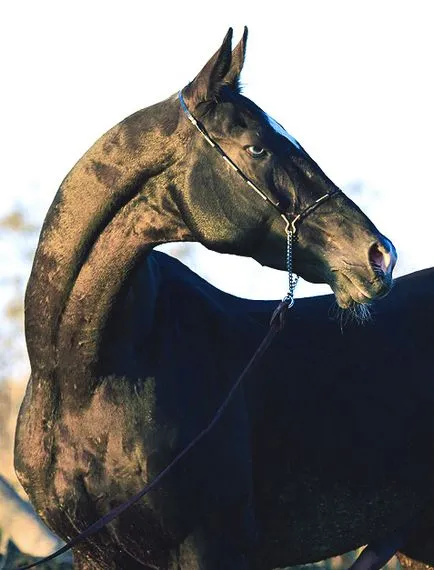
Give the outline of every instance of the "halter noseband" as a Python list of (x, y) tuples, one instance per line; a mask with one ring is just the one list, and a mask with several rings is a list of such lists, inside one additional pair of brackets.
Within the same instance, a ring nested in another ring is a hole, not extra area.
[(193, 115), (188, 108), (182, 94), (182, 89), (178, 93), (179, 101), (185, 115), (205, 139), (220, 155), (225, 161), (261, 198), (278, 211), (279, 214), (286, 224), (285, 229), (287, 236), (287, 267), (289, 279), (289, 291), (283, 300), (290, 309), (294, 303), (294, 291), (298, 278), (292, 274), (292, 256), (294, 239), (297, 231), (297, 225), (324, 202), (336, 194), (341, 192), (337, 187), (326, 193), (305, 208), (299, 213), (291, 218), (286, 211), (281, 208), (279, 201), (275, 202), (251, 181), (214, 140), (209, 136), (204, 127)]

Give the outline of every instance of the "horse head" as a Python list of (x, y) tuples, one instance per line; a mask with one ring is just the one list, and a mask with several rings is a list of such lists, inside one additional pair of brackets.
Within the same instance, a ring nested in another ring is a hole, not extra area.
[(296, 240), (294, 247), (294, 270), (308, 281), (329, 283), (341, 308), (367, 303), (387, 293), (391, 286), (396, 254), (393, 244), (382, 235), (358, 207), (336, 187), (304, 149), (284, 128), (240, 92), (240, 76), (246, 52), (247, 28), (235, 50), (231, 49), (232, 30), (230, 29), (219, 49), (196, 77), (182, 92), (181, 103), (188, 118), (198, 123), (203, 136), (188, 124), (188, 180), (182, 200), (182, 213), (195, 238), (211, 249), (251, 257), (262, 264), (278, 269), (285, 269), (286, 225), (293, 223)]

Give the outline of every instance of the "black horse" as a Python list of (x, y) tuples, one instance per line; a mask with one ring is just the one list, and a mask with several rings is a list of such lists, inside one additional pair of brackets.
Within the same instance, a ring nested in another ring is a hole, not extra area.
[[(177, 262), (151, 249), (162, 242), (197, 240), (214, 250), (249, 256), (271, 267), (285, 269), (286, 226), (295, 225), (294, 268), (308, 280), (329, 283), (342, 309), (369, 302), (389, 292), (395, 257), (393, 246), (343, 193), (339, 191), (298, 143), (239, 90), (239, 77), (244, 60), (247, 32), (232, 53), (230, 30), (218, 51), (183, 92), (127, 118), (96, 142), (63, 181), (44, 223), (26, 295), (26, 334), (32, 373), (17, 425), (16, 471), (39, 515), (65, 541), (142, 488), (207, 424), (263, 336), (275, 304), (242, 300), (219, 292)], [(414, 405), (403, 382), (396, 387), (389, 371), (404, 359), (413, 331), (406, 333), (401, 310), (407, 310), (399, 286), (392, 300), (380, 305), (374, 324), (342, 333), (328, 318), (329, 298), (301, 301), (291, 314), (286, 332), (278, 339), (248, 383), (239, 390), (217, 427), (143, 500), (74, 550), (76, 569), (263, 569), (315, 560), (348, 550), (384, 533), (421, 508), (418, 477), (423, 485), (429, 473), (414, 473), (413, 460), (423, 452), (413, 430), (390, 424), (390, 418), (413, 418)], [(424, 382), (414, 370), (416, 387)], [(389, 334), (402, 337), (387, 343)]]

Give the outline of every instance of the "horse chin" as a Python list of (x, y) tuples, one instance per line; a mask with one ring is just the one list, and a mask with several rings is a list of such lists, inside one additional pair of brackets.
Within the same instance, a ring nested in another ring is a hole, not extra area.
[(346, 288), (338, 288), (336, 289), (332, 287), (334, 292), (337, 304), (340, 308), (345, 310), (348, 309), (353, 308), (356, 306), (362, 306), (370, 304), (372, 302), (372, 298), (362, 292), (357, 288), (352, 289)]
[(334, 292), (337, 306), (336, 317), (344, 324), (351, 321), (359, 323), (364, 323), (370, 320), (371, 316), (370, 309), (370, 305), (375, 297), (375, 295), (372, 295), (358, 284), (345, 275), (341, 275), (341, 278), (336, 280), (331, 286)]
[(383, 297), (388, 294), (393, 284), (391, 279), (384, 278), (380, 279), (374, 274), (373, 276), (339, 271), (335, 271), (330, 275), (331, 279), (329, 283), (336, 297), (337, 304), (343, 309), (347, 309), (356, 305), (369, 305), (375, 300)]
[(332, 316), (341, 323), (341, 326), (345, 325), (349, 323), (364, 324), (371, 320), (371, 315), (370, 306), (367, 304), (363, 304), (353, 301), (349, 301), (344, 306), (338, 303), (337, 298), (336, 299), (336, 304), (335, 308), (332, 312)]

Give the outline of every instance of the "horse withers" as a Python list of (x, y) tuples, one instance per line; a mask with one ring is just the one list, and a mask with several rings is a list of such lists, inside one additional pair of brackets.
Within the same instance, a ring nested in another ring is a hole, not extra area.
[[(245, 56), (247, 31), (232, 52), (230, 30), (219, 49), (192, 82), (169, 99), (131, 115), (102, 136), (72, 169), (63, 182), (46, 217), (26, 293), (26, 337), (32, 373), (18, 419), (15, 462), (17, 473), (39, 515), (65, 542), (151, 481), (208, 422), (262, 337), (264, 314), (268, 321), (272, 307), (224, 295), (164, 255), (151, 252), (158, 243), (196, 240), (216, 251), (249, 256), (270, 267), (285, 270), (288, 232), (296, 239), (291, 242), (295, 271), (308, 280), (329, 283), (341, 308), (359, 307), (389, 292), (396, 255), (393, 246), (351, 200), (335, 186), (295, 139), (239, 90), (239, 79)], [(340, 484), (325, 477), (320, 463), (311, 465), (303, 454), (316, 453), (315, 438), (302, 439), (304, 453), (293, 444), (300, 434), (292, 423), (282, 428), (280, 413), (292, 417), (293, 410), (282, 411), (264, 390), (263, 383), (280, 386), (280, 406), (284, 401), (282, 390), (298, 391), (287, 361), (296, 357), (293, 347), (277, 343), (268, 356), (280, 358), (277, 369), (268, 358), (243, 389), (239, 390), (216, 428), (150, 494), (100, 532), (73, 548), (76, 569), (265, 569), (323, 558), (363, 544), (368, 538), (364, 518), (351, 522), (333, 501)], [(323, 354), (336, 349), (336, 338), (326, 333), (317, 354), (310, 354), (304, 382), (316, 384), (321, 374)], [(323, 501), (324, 533), (314, 532), (319, 518), (311, 502)], [(289, 327), (300, 326), (300, 313), (293, 313)], [(295, 515), (302, 536), (295, 540), (293, 521)], [(286, 451), (283, 458), (271, 453), (277, 444)], [(303, 481), (308, 481), (311, 494), (306, 498)], [(265, 415), (274, 405), (279, 417)], [(290, 481), (296, 492), (285, 492)]]

